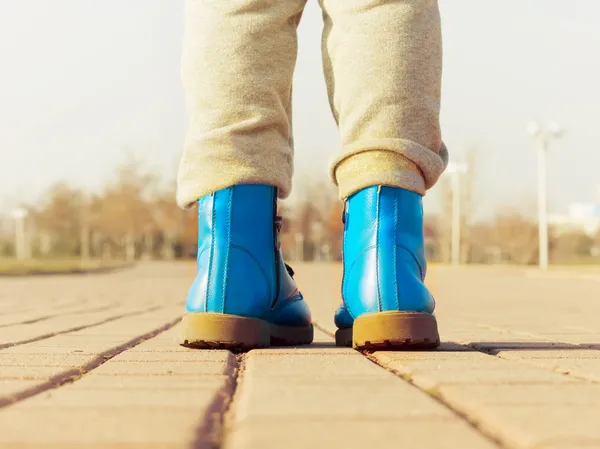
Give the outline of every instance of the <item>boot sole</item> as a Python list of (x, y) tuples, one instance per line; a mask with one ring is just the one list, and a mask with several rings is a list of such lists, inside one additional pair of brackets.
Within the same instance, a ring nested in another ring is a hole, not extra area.
[(440, 342), (436, 318), (426, 313), (389, 311), (363, 315), (357, 318), (354, 322), (353, 328), (339, 329), (336, 333), (336, 345), (352, 347), (363, 350), (400, 350), (423, 349), (433, 349), (439, 346)]
[(299, 327), (275, 325), (259, 319), (216, 313), (195, 313), (191, 312), (184, 315), (182, 319), (182, 330), (180, 340), (181, 346), (203, 349), (225, 349), (237, 351), (247, 351), (251, 349), (264, 348), (274, 345), (283, 346), (288, 346), (310, 344), (313, 340), (313, 325)]

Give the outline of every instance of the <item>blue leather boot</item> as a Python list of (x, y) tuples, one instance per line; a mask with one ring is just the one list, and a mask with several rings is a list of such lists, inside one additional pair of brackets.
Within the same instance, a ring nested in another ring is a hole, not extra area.
[(199, 230), (197, 263), (198, 273), (187, 297), (187, 313), (183, 316), (181, 345), (202, 348), (223, 348), (241, 350), (276, 345), (295, 345), (312, 343), (313, 337), (313, 328), (308, 307), (292, 278), (293, 272), (283, 261), (279, 245), (280, 218), (276, 216), (277, 206), (277, 193), (274, 187), (262, 185), (237, 185), (198, 199), (198, 226)]
[(424, 284), (426, 265), (424, 247), (422, 197), (418, 194), (401, 188), (374, 186), (362, 190), (347, 199), (344, 214), (344, 241), (343, 246), (344, 272), (342, 290), (343, 303), (335, 313), (335, 322), (337, 327), (336, 342), (339, 346), (352, 346), (362, 349), (434, 348), (440, 345), (436, 319), (433, 313), (435, 305), (434, 299)]

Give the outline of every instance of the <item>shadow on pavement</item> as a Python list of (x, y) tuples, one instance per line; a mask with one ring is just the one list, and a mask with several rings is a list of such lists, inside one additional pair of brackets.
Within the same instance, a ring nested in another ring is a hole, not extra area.
[[(491, 354), (495, 354), (501, 351), (533, 351), (556, 350), (600, 350), (600, 343), (570, 344), (566, 343), (544, 342), (499, 342), (473, 342), (466, 344), (462, 344), (451, 342), (442, 342), (438, 348), (432, 350), (414, 349), (406, 349), (399, 351), (396, 349), (390, 349), (391, 352), (472, 352), (483, 352)], [(344, 347), (337, 347), (334, 342), (314, 342), (308, 345), (304, 345), (292, 346), (295, 348), (314, 348), (337, 349), (344, 350), (350, 348)], [(289, 349), (289, 346), (271, 346), (270, 349)], [(389, 351), (384, 348), (377, 351)]]
[(573, 344), (557, 342), (512, 342), (472, 342), (468, 344), (468, 347), (476, 350), (488, 352), (511, 351), (520, 351), (569, 350), (600, 350), (600, 343), (591, 343)]

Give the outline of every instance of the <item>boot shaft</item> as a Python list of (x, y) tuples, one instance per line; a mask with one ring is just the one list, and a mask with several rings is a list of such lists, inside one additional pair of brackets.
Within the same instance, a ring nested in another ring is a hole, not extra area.
[(374, 186), (361, 190), (346, 200), (344, 215), (344, 260), (355, 261), (363, 251), (370, 247), (377, 247), (381, 258), (386, 258), (386, 253), (398, 245), (413, 253), (422, 269), (424, 278), (426, 269), (423, 235), (423, 214), (422, 197), (418, 194), (404, 189), (384, 186)]
[[(226, 313), (250, 316), (257, 311), (270, 307), (270, 303), (276, 299), (279, 273), (279, 253), (276, 248), (277, 224), (276, 216), (277, 194), (275, 187), (260, 185), (237, 185), (213, 193), (198, 200), (198, 273), (192, 293), (188, 296), (188, 311), (199, 311)], [(235, 273), (235, 282), (228, 282), (231, 273)]]
[(411, 311), (432, 313), (434, 306), (433, 299), (424, 284), (426, 269), (423, 235), (423, 218), (422, 199), (419, 194), (399, 188), (380, 186), (374, 186), (362, 190), (347, 199), (344, 217), (344, 244), (343, 248), (344, 272), (342, 295), (351, 316), (355, 318), (365, 313), (388, 311)]

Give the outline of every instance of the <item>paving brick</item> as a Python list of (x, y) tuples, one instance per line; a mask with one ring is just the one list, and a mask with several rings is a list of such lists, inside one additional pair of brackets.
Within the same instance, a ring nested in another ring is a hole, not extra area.
[(387, 371), (377, 366), (356, 352), (341, 351), (337, 353), (317, 354), (298, 349), (280, 355), (275, 349), (252, 352), (246, 356), (244, 373), (238, 383), (235, 403), (235, 419), (225, 448), (243, 448), (276, 447), (278, 441), (286, 441), (286, 447), (364, 447), (365, 442), (378, 447), (396, 447), (401, 440), (403, 447), (412, 447), (408, 442), (411, 438), (416, 448), (417, 434), (422, 434), (421, 447), (450, 447), (450, 441), (433, 435), (426, 436), (421, 433), (427, 424), (430, 428), (439, 424), (448, 430), (447, 438), (468, 442), (469, 447), (496, 447), (463, 422), (450, 410), (435, 399)]
[(137, 351), (133, 348), (120, 354), (112, 359), (112, 362), (125, 362), (123, 363), (136, 362), (141, 363), (143, 362), (168, 364), (170, 362), (176, 362), (180, 363), (184, 362), (197, 363), (199, 362), (222, 361), (229, 358), (226, 355), (227, 351), (201, 351), (190, 349), (185, 349), (182, 351), (176, 351), (160, 352), (148, 349), (143, 351)]
[[(163, 414), (170, 410), (179, 408), (197, 411), (207, 407), (213, 399), (216, 390), (222, 386), (227, 380), (225, 376), (221, 376), (213, 382), (207, 382), (203, 385), (197, 384), (192, 388), (174, 390), (165, 387), (165, 383), (156, 384), (153, 389), (123, 388), (85, 389), (75, 383), (56, 390), (51, 390), (41, 395), (36, 400), (24, 401), (19, 408), (61, 410), (74, 409), (84, 409), (103, 410), (108, 413), (112, 410), (118, 409), (124, 405), (134, 408), (153, 408)], [(160, 407), (164, 407), (164, 411), (160, 411)]]
[(560, 439), (569, 439), (573, 440), (589, 438), (600, 439), (600, 429), (598, 425), (598, 406), (574, 406), (544, 407), (537, 405), (497, 405), (485, 407), (477, 407), (468, 413), (472, 414), (484, 427), (510, 444), (519, 447), (535, 447), (545, 441)]
[(575, 378), (544, 370), (537, 369), (517, 362), (505, 360), (475, 352), (465, 353), (457, 353), (456, 359), (448, 358), (441, 360), (407, 360), (402, 353), (386, 352), (374, 352), (374, 357), (383, 365), (401, 374), (409, 376), (414, 383), (427, 390), (434, 389), (441, 385), (456, 384), (537, 384), (548, 383), (553, 384), (574, 383), (581, 382)]
[[(123, 310), (103, 312), (94, 312), (86, 314), (79, 314), (75, 321), (72, 316), (56, 316), (40, 322), (0, 328), (0, 344), (4, 345), (37, 338), (44, 335), (59, 333), (77, 327), (94, 325), (105, 320), (113, 318), (125, 313), (132, 313), (135, 309), (125, 308)], [(137, 308), (140, 311), (144, 310)]]
[(171, 364), (155, 363), (124, 362), (118, 363), (108, 363), (95, 370), (95, 376), (128, 376), (132, 375), (139, 376), (170, 376), (174, 377), (183, 376), (210, 375), (223, 375), (225, 368), (222, 363), (213, 363), (204, 361), (197, 363), (169, 363)]
[(27, 354), (43, 356), (49, 354), (61, 354), (65, 355), (72, 354), (84, 354), (88, 355), (101, 353), (105, 345), (96, 343), (97, 344), (83, 345), (81, 341), (76, 338), (70, 338), (70, 344), (65, 344), (63, 337), (66, 337), (62, 335), (60, 336), (52, 337), (52, 343), (48, 343), (46, 340), (29, 343), (25, 345), (16, 346), (0, 350), (0, 354), (14, 354), (25, 355)]
[(429, 370), (411, 372), (411, 378), (416, 384), (425, 389), (430, 389), (435, 388), (440, 385), (457, 384), (489, 384), (493, 385), (500, 384), (553, 384), (576, 383), (580, 381), (575, 378), (538, 370), (534, 369), (514, 371), (509, 370), (505, 371), (492, 370), (452, 371), (445, 373), (443, 377), (433, 376)]
[(0, 366), (5, 367), (75, 367), (83, 364), (93, 358), (93, 356), (77, 353), (38, 353), (33, 354), (29, 353), (21, 353), (17, 352), (9, 353), (0, 352)]
[[(382, 373), (381, 369), (356, 353), (344, 356), (340, 355), (304, 353), (302, 349), (298, 349), (294, 352), (280, 353), (276, 349), (261, 353), (252, 353), (246, 360), (246, 371), (250, 373), (261, 373), (261, 376), (267, 376), (279, 378), (302, 377), (309, 376), (315, 380), (322, 377), (331, 378), (333, 373), (337, 376), (355, 376), (374, 375), (380, 377), (388, 377), (388, 373)], [(314, 367), (308, 374), (302, 369), (310, 369), (307, 367)]]
[[(69, 445), (76, 447), (85, 447), (90, 443), (111, 448), (113, 443), (128, 444), (133, 443), (142, 444), (178, 444), (178, 447), (188, 447), (190, 441), (194, 441), (198, 425), (203, 419), (203, 411), (200, 407), (192, 408), (168, 408), (162, 405), (155, 407), (129, 407), (122, 404), (118, 407), (104, 408), (66, 408), (58, 409), (50, 407), (43, 409), (17, 408), (5, 412), (0, 423), (0, 447), (12, 448), (20, 444), (32, 446), (54, 445), (58, 447)], [(210, 401), (208, 395), (205, 400)]]
[(23, 390), (30, 389), (40, 384), (39, 380), (33, 380), (11, 379), (0, 379), (0, 398), (5, 397), (11, 396)]
[[(437, 315), (444, 343), (438, 352), (373, 353), (383, 369), (351, 349), (333, 347), (333, 310), (340, 301), (340, 270), (337, 264), (294, 265), (298, 280), (319, 326), (313, 347), (256, 350), (246, 356), (245, 371), (241, 378), (224, 435), (218, 425), (234, 384), (235, 357), (227, 351), (197, 351), (178, 346), (178, 326), (121, 353), (74, 381), (0, 409), (0, 447), (145, 448), (212, 447), (224, 436), (226, 448), (325, 447), (396, 447), (471, 449), (499, 447), (483, 433), (496, 437), (507, 449), (578, 449), (600, 447), (596, 423), (599, 398), (598, 365), (600, 334), (597, 324), (600, 302), (588, 300), (600, 296), (600, 282), (572, 277), (526, 277), (524, 269), (432, 267), (438, 305)], [(50, 375), (82, 365), (100, 354), (179, 316), (194, 269), (193, 264), (142, 264), (131, 270), (89, 277), (67, 276), (10, 280), (0, 279), (0, 342), (58, 332), (118, 313), (161, 309), (0, 350), (0, 376), (14, 376), (0, 381), (0, 396), (7, 397), (38, 386)], [(412, 386), (398, 375), (412, 379)], [(26, 371), (32, 380), (22, 380)]]
[(188, 390), (197, 388), (218, 387), (222, 385), (224, 381), (228, 379), (229, 375), (189, 376), (140, 376), (136, 375), (126, 376), (94, 376), (88, 375), (78, 380), (77, 385), (81, 388), (89, 391), (96, 390), (108, 390), (110, 391), (123, 389), (128, 390)]
[(520, 350), (516, 349), (512, 350), (507, 350), (499, 349), (495, 354), (506, 359), (514, 359), (518, 360), (531, 359), (551, 359), (555, 360), (564, 359), (600, 359), (600, 352), (596, 349), (573, 349), (551, 350)]
[[(139, 352), (131, 358), (126, 352), (114, 357), (74, 382), (42, 393), (8, 407), (0, 413), (0, 447), (14, 447), (18, 444), (24, 447), (188, 447), (193, 443), (200, 447), (210, 447), (219, 439), (218, 414), (224, 412), (233, 384), (233, 375), (236, 365), (234, 356), (228, 351), (185, 351), (175, 352)], [(151, 348), (173, 338), (178, 329), (172, 329), (159, 336), (141, 343), (140, 347)], [(122, 324), (131, 329), (137, 328), (127, 321)], [(164, 321), (164, 317), (157, 312), (156, 320)], [(145, 327), (153, 323), (146, 320)], [(189, 358), (194, 353), (195, 361)], [(178, 360), (177, 355), (185, 359)]]
[[(407, 375), (421, 388), (435, 390), (446, 404), (464, 414), (488, 432), (507, 444), (517, 447), (532, 447), (550, 437), (582, 437), (592, 435), (591, 422), (595, 422), (593, 411), (597, 406), (600, 390), (573, 378), (543, 370), (530, 368), (529, 365), (472, 353), (460, 360), (424, 361), (403, 360), (403, 354), (389, 353), (374, 353), (380, 362)], [(565, 410), (578, 411), (571, 417), (579, 421), (577, 425), (569, 423), (559, 426), (560, 418), (569, 420)], [(549, 427), (546, 422), (552, 422), (556, 429)], [(490, 365), (497, 365), (493, 371)]]
[(575, 384), (547, 385), (482, 385), (474, 384), (465, 386), (461, 385), (444, 385), (439, 388), (439, 393), (447, 400), (453, 402), (461, 401), (470, 404), (475, 408), (477, 404), (510, 405), (523, 405), (544, 407), (553, 406), (561, 407), (566, 406), (592, 406), (600, 404), (600, 384), (579, 383)]
[[(515, 351), (511, 351), (510, 354), (500, 353), (499, 356), (507, 359), (523, 361), (530, 365), (537, 366), (545, 369), (575, 376), (597, 382), (600, 382), (600, 351), (591, 350), (586, 352), (586, 357), (580, 357), (575, 353), (569, 357), (566, 353), (560, 358), (553, 358), (552, 356), (531, 358), (527, 352)], [(594, 352), (598, 354), (589, 354)]]
[(0, 380), (9, 379), (32, 380), (45, 380), (61, 372), (73, 369), (72, 367), (40, 366), (31, 366), (27, 367), (19, 366), (2, 366), (0, 373)]
[(536, 448), (543, 449), (596, 449), (600, 448), (600, 439), (594, 438), (580, 438), (566, 438), (556, 439), (552, 441), (540, 443)]
[[(58, 363), (45, 365), (44, 361), (49, 359), (60, 360), (68, 355), (63, 352), (54, 353), (55, 349), (51, 344), (56, 340), (61, 340), (66, 335), (60, 335), (43, 340), (47, 347), (38, 346), (36, 350), (44, 352), (40, 354), (34, 355), (22, 351), (27, 345), (10, 348), (11, 352), (0, 352), (3, 357), (12, 361), (11, 364), (0, 364), (0, 379), (17, 380), (35, 380), (41, 385), (52, 378), (60, 377), (62, 380), (79, 377), (89, 363), (97, 364), (102, 362), (102, 357), (94, 356), (88, 356), (77, 353), (70, 353), (68, 357), (74, 358), (74, 354), (82, 358), (80, 364), (75, 365), (72, 360), (62, 365)], [(164, 312), (158, 311), (148, 313), (148, 318), (144, 320), (145, 332), (149, 332), (165, 324)], [(102, 339), (93, 341), (98, 345), (98, 351), (107, 351), (123, 345), (128, 340), (135, 336), (135, 334), (126, 339)], [(133, 323), (134, 317), (127, 317), (120, 321), (122, 326), (139, 332), (139, 324)], [(5, 401), (21, 393), (13, 387), (10, 392), (5, 395), (0, 395), (0, 401)], [(27, 366), (15, 365), (14, 360), (20, 360), (20, 356), (31, 361)], [(67, 337), (78, 338), (78, 332), (73, 332)], [(165, 369), (165, 374), (172, 375), (172, 370)], [(80, 344), (86, 345), (85, 336), (83, 340)], [(136, 335), (144, 334), (141, 332)]]
[(238, 427), (234, 429), (226, 441), (225, 449), (268, 449), (282, 447), (290, 449), (320, 448), (361, 449), (367, 448), (388, 449), (455, 449), (459, 448), (478, 449), (490, 449), (499, 447), (482, 436), (461, 420), (448, 420), (436, 418), (373, 420), (363, 417), (352, 419), (333, 416), (329, 419), (320, 418), (313, 420), (295, 419), (291, 420), (286, 417), (274, 418), (262, 418), (247, 420)]

